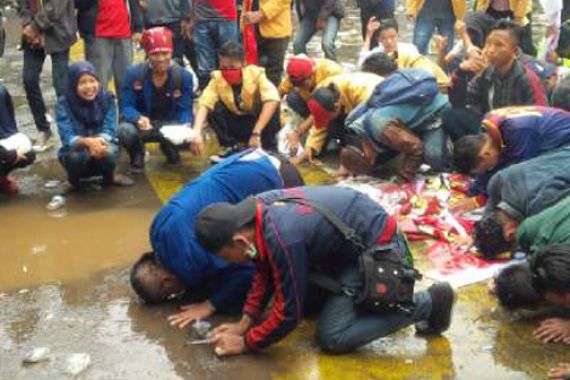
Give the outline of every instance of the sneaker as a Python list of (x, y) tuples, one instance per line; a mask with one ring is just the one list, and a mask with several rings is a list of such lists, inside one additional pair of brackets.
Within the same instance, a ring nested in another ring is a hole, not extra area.
[(144, 151), (134, 154), (131, 158), (131, 162), (130, 169), (131, 173), (136, 174), (138, 174), (144, 172), (145, 164), (145, 155)]
[(19, 187), (15, 180), (7, 176), (2, 176), (4, 177), (0, 177), (0, 192), (9, 195), (15, 195), (19, 193)]
[(355, 147), (349, 146), (341, 150), (340, 157), (340, 163), (350, 174), (355, 175), (363, 175), (367, 174), (371, 172), (373, 168), (366, 160), (363, 153)]
[(209, 159), (212, 164), (216, 164), (220, 162), (224, 159), (231, 155), (245, 149), (238, 145), (232, 145), (234, 146), (227, 147), (223, 149), (219, 152), (216, 154), (210, 156)]
[(131, 178), (127, 176), (120, 174), (114, 174), (108, 178), (103, 177), (102, 186), (105, 187), (111, 186), (124, 187), (128, 187), (133, 186), (135, 185), (135, 181)]
[(428, 290), (432, 300), (432, 311), (427, 323), (423, 324), (418, 323), (416, 326), (417, 333), (422, 334), (441, 334), (449, 328), (453, 312), (453, 307), (456, 300), (456, 296), (455, 292), (449, 283), (445, 282), (446, 283), (437, 283), (431, 286)]
[(33, 146), (33, 150), (37, 153), (40, 153), (45, 151), (53, 147), (53, 145), (50, 140), (51, 140), (52, 134), (51, 130), (46, 130), (48, 131), (41, 131), (38, 136), (37, 143)]

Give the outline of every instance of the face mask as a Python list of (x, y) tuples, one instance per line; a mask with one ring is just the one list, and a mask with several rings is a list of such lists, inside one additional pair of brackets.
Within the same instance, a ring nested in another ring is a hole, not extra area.
[(250, 244), (248, 248), (245, 250), (244, 254), (248, 257), (252, 259), (253, 259), (257, 256), (258, 252), (256, 247), (254, 244)]
[(242, 81), (242, 73), (241, 68), (233, 68), (231, 69), (221, 69), (221, 73), (224, 79), (231, 85), (239, 85)]

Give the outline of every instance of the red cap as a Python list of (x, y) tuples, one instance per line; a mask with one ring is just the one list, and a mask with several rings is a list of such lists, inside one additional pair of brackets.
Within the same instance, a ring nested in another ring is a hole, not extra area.
[(287, 73), (293, 82), (300, 82), (311, 77), (313, 75), (314, 67), (314, 62), (307, 57), (303, 56), (293, 56), (288, 62), (286, 69)]
[(317, 101), (314, 99), (310, 99), (307, 105), (313, 118), (315, 127), (318, 128), (326, 128), (332, 119), (332, 113), (334, 112), (329, 110), (323, 106)]
[(163, 27), (154, 27), (149, 29), (145, 30), (142, 36), (142, 45), (147, 54), (150, 54), (158, 52), (173, 52), (172, 34), (171, 30), (167, 28)]

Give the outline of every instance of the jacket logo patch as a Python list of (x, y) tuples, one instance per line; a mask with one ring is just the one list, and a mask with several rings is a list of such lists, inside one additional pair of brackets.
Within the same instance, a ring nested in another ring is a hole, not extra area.
[(175, 89), (173, 92), (172, 96), (175, 98), (178, 98), (182, 96), (182, 91), (179, 89)]
[(133, 88), (135, 91), (139, 91), (143, 89), (143, 83), (140, 81), (137, 80), (133, 82)]

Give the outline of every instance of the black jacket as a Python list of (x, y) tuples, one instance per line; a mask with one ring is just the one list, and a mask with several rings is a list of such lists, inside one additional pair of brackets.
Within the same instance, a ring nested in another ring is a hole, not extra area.
[(35, 13), (30, 6), (38, 0), (18, 0), (18, 12), (22, 26), (30, 24), (39, 30), (44, 34), (45, 40), (44, 50), (48, 54), (60, 52), (69, 49), (77, 39), (76, 35), (77, 31), (77, 22), (75, 8), (73, 0), (44, 0), (43, 3)]

